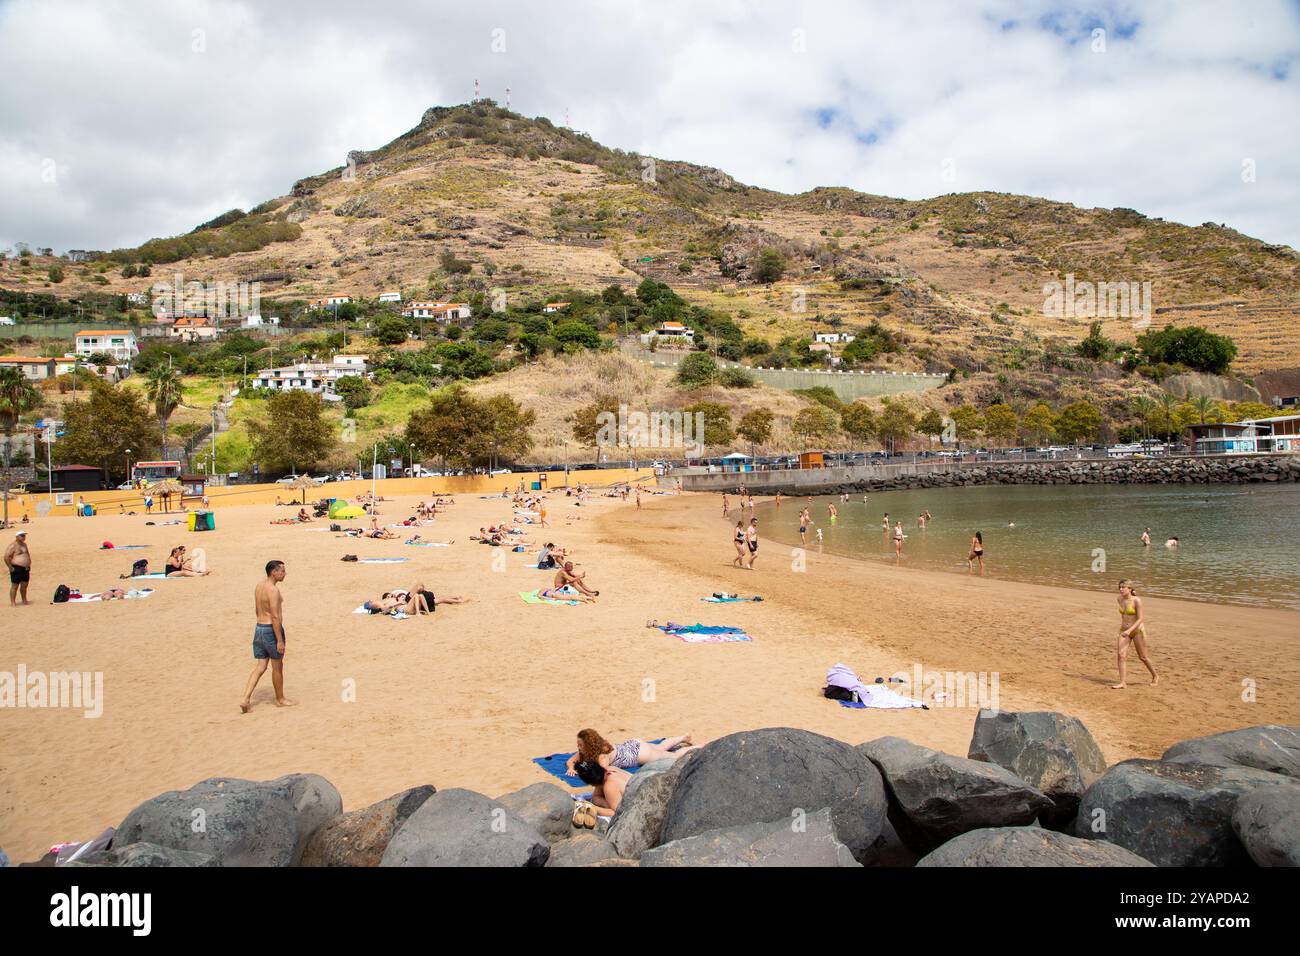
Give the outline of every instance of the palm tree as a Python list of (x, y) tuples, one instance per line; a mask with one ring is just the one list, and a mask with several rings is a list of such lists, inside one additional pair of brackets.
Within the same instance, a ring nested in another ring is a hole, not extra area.
[(1200, 424), (1206, 424), (1208, 416), (1215, 411), (1215, 401), (1207, 395), (1202, 394), (1190, 402), (1198, 414)]
[(4, 433), (3, 478), (3, 526), (8, 526), (8, 499), (10, 484), (10, 470), (12, 437), (17, 427), (21, 415), (37, 407), (41, 401), (41, 395), (22, 371), (15, 366), (0, 367), (0, 428)]
[(1177, 403), (1173, 396), (1167, 392), (1162, 392), (1157, 402), (1165, 427), (1165, 438), (1173, 438), (1177, 431), (1177, 427), (1175, 419), (1175, 411)]
[(168, 421), (183, 400), (183, 387), (180, 375), (174, 367), (158, 365), (149, 372), (147, 378), (147, 396), (154, 406), (159, 423), (162, 440), (163, 455), (166, 455), (166, 433)]
[(1158, 406), (1154, 400), (1144, 395), (1139, 395), (1132, 400), (1132, 407), (1139, 416), (1141, 420), (1144, 439), (1150, 437), (1149, 430), (1151, 418)]

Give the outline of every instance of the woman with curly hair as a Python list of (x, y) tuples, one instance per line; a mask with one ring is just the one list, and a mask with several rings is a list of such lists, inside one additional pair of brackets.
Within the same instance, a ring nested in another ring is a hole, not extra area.
[(579, 731), (577, 737), (578, 750), (567, 762), (566, 770), (569, 775), (574, 775), (576, 764), (583, 761), (595, 763), (602, 767), (630, 770), (659, 759), (674, 758), (692, 749), (690, 734), (667, 738), (661, 743), (657, 744), (634, 738), (613, 746), (594, 729), (588, 728)]

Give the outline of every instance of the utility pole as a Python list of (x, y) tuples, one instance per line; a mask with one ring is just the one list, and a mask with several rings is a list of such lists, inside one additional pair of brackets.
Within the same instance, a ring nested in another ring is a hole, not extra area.
[(211, 468), (210, 475), (215, 477), (215, 463), (216, 449), (215, 444), (217, 429), (217, 410), (218, 406), (215, 403), (212, 408), (211, 456)]

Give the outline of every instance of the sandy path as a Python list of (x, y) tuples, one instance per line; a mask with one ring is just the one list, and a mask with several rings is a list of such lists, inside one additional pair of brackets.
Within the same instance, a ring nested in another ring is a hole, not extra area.
[[(5, 649), (0, 669), (103, 671), (105, 710), (98, 720), (67, 710), (0, 709), (0, 843), (15, 861), (33, 859), (56, 840), (89, 838), (153, 794), (221, 775), (265, 779), (296, 770), (320, 773), (340, 788), (346, 808), (357, 808), (417, 783), (470, 787), (493, 795), (547, 778), (529, 758), (570, 747), (574, 730), (591, 724), (613, 739), (693, 731), (700, 741), (745, 728), (792, 724), (855, 743), (888, 733), (964, 754), (975, 714), (969, 707), (889, 712), (844, 709), (818, 695), (826, 667), (841, 659), (868, 678), (914, 667), (998, 672), (1002, 708), (1058, 708), (1084, 718), (1111, 760), (1157, 753), (1174, 740), (1248, 724), (1300, 721), (1295, 613), (1148, 600), (1148, 619), (1162, 686), (1109, 691), (1116, 614), (1111, 596), (884, 567), (810, 554), (806, 572), (791, 572), (789, 550), (766, 542), (754, 574), (730, 569), (729, 533), (715, 496), (648, 497), (643, 512), (604, 498), (580, 509), (552, 493), (549, 537), (576, 550), (592, 584), (604, 594), (595, 607), (526, 606), (517, 592), (544, 585), (551, 575), (524, 568), (525, 556), (467, 542), (479, 525), (510, 517), (508, 504), (463, 496), (424, 537), (458, 542), (448, 550), (349, 539), (266, 523), (289, 510), (257, 505), (221, 509), (215, 534), (192, 535), (173, 527), (144, 527), (142, 517), (46, 518), (29, 526), (36, 573), (31, 608), (1, 608)], [(251, 662), (251, 592), (267, 559), (284, 559), (288, 692), (301, 706), (274, 708), (268, 675), (246, 717), (236, 707)], [(213, 576), (160, 582), (149, 600), (67, 607), (46, 604), (59, 582), (98, 591), (143, 555), (159, 566), (173, 542), (206, 547)], [(438, 593), (472, 595), (475, 603), (400, 622), (350, 614), (362, 599), (419, 581)], [(744, 625), (756, 638), (751, 644), (687, 645), (643, 626), (651, 618)], [(762, 604), (713, 606), (698, 598), (721, 588), (759, 592)], [(409, 557), (402, 566), (344, 564), (343, 553)], [(103, 539), (152, 545), (146, 552), (97, 552)], [(1258, 680), (1258, 704), (1240, 702), (1244, 678)], [(384, 517), (400, 516), (415, 498), (397, 500)]]

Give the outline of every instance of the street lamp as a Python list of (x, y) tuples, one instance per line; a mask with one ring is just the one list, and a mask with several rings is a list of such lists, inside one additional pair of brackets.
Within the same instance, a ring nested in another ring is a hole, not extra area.
[(131, 453), (132, 451), (129, 447), (125, 449), (126, 459), (126, 480), (128, 484), (131, 482)]

